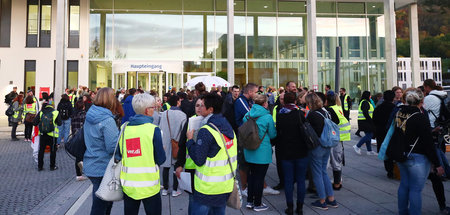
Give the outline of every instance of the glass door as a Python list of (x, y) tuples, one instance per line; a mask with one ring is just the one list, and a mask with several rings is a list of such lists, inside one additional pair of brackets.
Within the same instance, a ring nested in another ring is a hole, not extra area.
[(165, 73), (159, 72), (153, 72), (155, 73), (150, 73), (150, 89), (156, 92), (161, 99), (163, 94), (164, 94), (165, 88)]
[(145, 91), (149, 91), (150, 90), (149, 81), (149, 73), (147, 72), (139, 72), (138, 75), (137, 80), (138, 82), (137, 87)]
[(126, 87), (125, 82), (125, 74), (123, 73), (117, 73), (119, 74), (114, 74), (114, 85), (115, 89), (125, 88)]
[(137, 72), (128, 71), (127, 74), (127, 89), (136, 88), (137, 79), (136, 74), (137, 76)]
[(168, 85), (169, 89), (177, 88), (177, 92), (178, 92), (180, 87), (182, 87), (181, 79), (181, 75), (183, 74), (175, 73), (166, 73), (167, 75), (168, 81)]

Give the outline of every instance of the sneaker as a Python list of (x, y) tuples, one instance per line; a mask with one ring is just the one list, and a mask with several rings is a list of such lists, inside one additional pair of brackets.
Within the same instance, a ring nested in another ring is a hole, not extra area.
[(58, 167), (56, 166), (52, 167), (50, 167), (50, 170), (53, 171), (58, 169)]
[(168, 195), (168, 191), (169, 190), (163, 189), (161, 193), (162, 196), (167, 196)]
[(268, 209), (269, 207), (263, 203), (259, 206), (255, 206), (254, 205), (253, 210), (257, 212), (262, 211), (264, 211)]
[(312, 203), (311, 204), (312, 207), (323, 210), (328, 210), (327, 204), (326, 202), (322, 203), (320, 203), (320, 200), (318, 200)]
[(268, 186), (267, 187), (263, 189), (263, 195), (279, 195), (280, 193), (280, 191), (274, 190), (272, 187)]
[(357, 148), (357, 145), (354, 145), (353, 147), (355, 151), (358, 155), (361, 155), (361, 150), (358, 146)]
[(250, 202), (247, 202), (246, 207), (246, 208), (251, 209), (255, 208), (254, 207), (254, 204)]
[(77, 163), (77, 166), (81, 169), (79, 170), (83, 171), (83, 161), (81, 161)]
[(326, 201), (326, 205), (329, 206), (333, 208), (337, 208), (338, 206), (337, 202), (335, 201), (337, 200), (329, 201), (327, 197)]
[(88, 179), (84, 176), (77, 176), (76, 179), (76, 181), (83, 181)]
[(182, 192), (177, 190), (173, 190), (172, 193), (172, 197), (176, 197), (182, 194)]
[(379, 154), (373, 151), (369, 151), (365, 153), (368, 155), (375, 155), (375, 156)]
[(242, 189), (241, 194), (244, 196), (248, 196), (248, 189), (247, 188), (243, 190)]

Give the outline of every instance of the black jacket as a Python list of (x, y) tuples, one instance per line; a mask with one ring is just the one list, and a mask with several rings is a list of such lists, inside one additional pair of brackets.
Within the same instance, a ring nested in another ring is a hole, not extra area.
[(230, 124), (235, 132), (236, 134), (238, 130), (238, 128), (235, 118), (234, 101), (231, 92), (224, 97), (224, 100), (222, 108), (222, 114), (227, 120)]
[(195, 100), (191, 101), (187, 100), (189, 99), (183, 99), (185, 100), (181, 101), (180, 109), (186, 114), (187, 118), (189, 118), (195, 114)]
[(375, 127), (377, 142), (381, 144), (383, 142), (389, 127), (387, 124), (393, 110), (396, 106), (391, 102), (388, 102), (384, 101), (383, 103), (376, 107), (373, 113), (373, 122), (375, 126)]
[[(66, 120), (70, 118), (73, 114), (73, 110), (72, 103), (69, 101), (62, 101), (58, 104), (57, 109), (60, 113), (61, 118), (62, 120)], [(62, 113), (63, 110), (67, 111), (68, 114), (67, 117), (64, 117)]]
[(373, 121), (374, 120), (370, 117), (368, 112), (370, 108), (371, 103), (367, 101), (363, 101), (361, 107), (362, 112), (366, 119), (367, 120), (358, 120), (358, 127), (360, 131), (369, 132), (375, 132), (375, 127)]
[[(277, 150), (280, 150), (281, 159), (285, 159), (287, 160), (303, 158), (308, 155), (308, 149), (305, 140), (305, 134), (301, 127), (301, 123), (307, 121), (304, 117), (304, 112), (297, 110), (293, 110), (288, 113), (281, 113), (277, 114), (276, 128), (277, 132), (276, 144)], [(299, 120), (301, 116), (301, 121)]]

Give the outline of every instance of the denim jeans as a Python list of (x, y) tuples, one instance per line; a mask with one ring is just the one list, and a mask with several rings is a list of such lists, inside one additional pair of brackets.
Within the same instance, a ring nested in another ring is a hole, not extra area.
[(104, 177), (89, 177), (89, 178), (93, 185), (93, 189), (92, 196), (93, 201), (90, 214), (93, 215), (101, 215), (105, 214), (107, 215), (111, 214), (111, 210), (113, 205), (113, 202), (104, 201), (99, 198), (95, 195), (95, 193), (98, 189), (103, 178)]
[(357, 145), (358, 149), (359, 148), (364, 144), (366, 144), (367, 149), (368, 153), (370, 151), (372, 151), (371, 144), (371, 140), (373, 136), (373, 133), (371, 132), (365, 132), (365, 136), (362, 138), (360, 140)]
[(445, 151), (444, 153), (439, 147), (436, 147), (436, 151), (438, 156), (439, 161), (442, 167), (444, 167), (445, 172), (444, 176), (448, 177), (449, 175), (450, 177), (450, 166), (448, 161), (445, 155)]
[(71, 119), (70, 118), (66, 120), (62, 120), (62, 125), (60, 126), (58, 126), (59, 131), (59, 135), (57, 143), (60, 145), (63, 139), (66, 143), (70, 134)]
[(398, 207), (400, 215), (421, 215), (422, 202), (421, 193), (423, 189), (429, 173), (431, 164), (430, 163), (426, 156), (421, 154), (411, 153), (408, 159), (404, 162), (398, 163), (399, 168), (401, 177), (400, 185), (398, 191)]
[(202, 204), (197, 201), (194, 200), (192, 204), (192, 214), (199, 215), (225, 215), (225, 213), (226, 205), (225, 205), (221, 207), (216, 207), (205, 205)]
[(194, 215), (196, 214), (192, 213), (192, 211), (194, 200), (194, 195), (192, 193), (188, 193), (189, 197), (188, 210), (188, 215)]
[(162, 211), (162, 205), (160, 192), (155, 195), (141, 200), (135, 200), (124, 193), (124, 214), (127, 215), (138, 215), (141, 202), (142, 200), (143, 206), (144, 204), (145, 213), (148, 215), (161, 215)]
[(293, 206), (293, 199), (294, 183), (297, 183), (297, 203), (304, 203), (305, 194), (306, 190), (305, 186), (305, 182), (309, 159), (308, 157), (298, 159), (290, 160), (283, 160), (281, 161), (283, 169), (285, 183), (285, 194), (287, 206)]
[(260, 164), (248, 163), (249, 167), (248, 176), (248, 195), (247, 202), (252, 203), (254, 203), (254, 206), (261, 206), (264, 186), (264, 179), (268, 169), (269, 165), (270, 164)]
[(330, 180), (327, 174), (327, 170), (326, 170), (329, 157), (330, 157), (330, 148), (326, 148), (319, 146), (309, 152), (310, 158), (310, 165), (314, 183), (316, 187), (317, 193), (320, 199), (324, 199), (328, 196), (333, 196), (333, 192)]

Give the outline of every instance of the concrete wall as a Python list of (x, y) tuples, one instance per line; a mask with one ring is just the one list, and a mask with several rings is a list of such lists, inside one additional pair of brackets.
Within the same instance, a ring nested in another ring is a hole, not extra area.
[[(54, 64), (56, 57), (56, 8), (57, 0), (52, 0), (52, 17), (51, 40), (51, 48), (26, 48), (27, 12), (27, 0), (12, 0), (11, 35), (10, 48), (0, 48), (0, 97), (2, 105), (0, 105), (0, 115), (4, 115), (6, 107), (3, 102), (4, 96), (10, 92), (13, 86), (17, 86), (19, 91), (24, 91), (24, 65), (25, 60), (36, 60), (36, 94), (39, 94), (39, 87), (50, 87), (51, 91), (53, 90)], [(67, 48), (66, 60), (78, 60), (79, 64), (79, 72), (78, 83), (84, 85), (88, 85), (89, 39), (89, 0), (81, 0), (80, 5), (80, 48)], [(13, 80), (13, 85), (8, 84)]]

